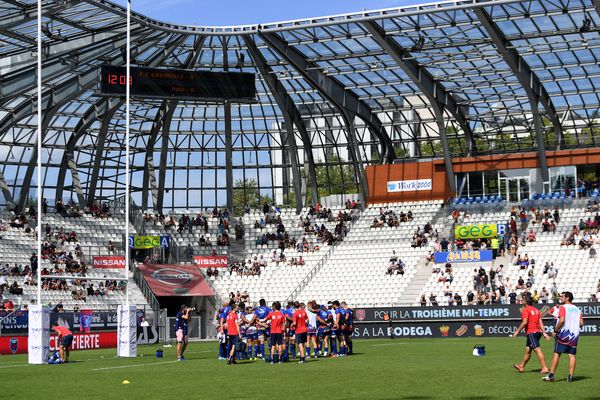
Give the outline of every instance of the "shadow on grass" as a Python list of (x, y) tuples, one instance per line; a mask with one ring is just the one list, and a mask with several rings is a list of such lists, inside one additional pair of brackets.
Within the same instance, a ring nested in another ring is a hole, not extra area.
[[(574, 376), (573, 378), (573, 382), (581, 381), (589, 379), (591, 379), (591, 377), (585, 376)], [(557, 379), (555, 375), (555, 382), (566, 382), (567, 380), (567, 378)], [(600, 399), (600, 397), (590, 397), (596, 399)]]

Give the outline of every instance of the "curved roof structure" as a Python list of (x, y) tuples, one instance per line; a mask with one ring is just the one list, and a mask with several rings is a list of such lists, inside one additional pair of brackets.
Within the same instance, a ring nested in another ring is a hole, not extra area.
[[(391, 162), (407, 158), (444, 158), (449, 178), (453, 177), (451, 157), (519, 151), (538, 151), (542, 170), (545, 166), (545, 150), (600, 145), (600, 0), (465, 0), (285, 22), (235, 27), (197, 27), (172, 25), (136, 14), (132, 16), (132, 65), (256, 73), (257, 103), (249, 104), (133, 99), (131, 105), (131, 180), (133, 201), (146, 208), (162, 209), (231, 206), (234, 197), (257, 191), (279, 203), (303, 205), (323, 194), (365, 191), (364, 165)], [(105, 0), (47, 0), (43, 9), (43, 129), (44, 197), (90, 203), (96, 200), (119, 198), (124, 193), (124, 100), (99, 95), (98, 66), (104, 64), (123, 65), (126, 45), (125, 9)], [(0, 202), (23, 208), (35, 185), (36, 135), (36, 2), (32, 0), (0, 0)]]

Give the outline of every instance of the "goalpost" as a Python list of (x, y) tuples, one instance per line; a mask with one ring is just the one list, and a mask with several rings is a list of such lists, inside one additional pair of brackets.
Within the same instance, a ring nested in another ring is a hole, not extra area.
[(131, 0), (127, 0), (127, 13), (126, 68), (126, 83), (125, 142), (126, 159), (125, 168), (125, 264), (124, 272), (126, 281), (126, 304), (118, 306), (118, 332), (117, 355), (120, 357), (136, 357), (137, 353), (137, 331), (136, 306), (129, 303), (129, 267), (130, 261), (129, 238), (130, 232), (129, 228), (130, 214), (129, 216), (130, 204), (129, 195), (130, 195), (129, 172), (130, 148), (130, 67), (131, 38), (130, 36), (131, 18)]
[[(37, 0), (37, 303), (28, 307), (28, 364), (47, 364), (49, 352), (50, 326), (50, 308), (42, 304), (41, 294), (42, 286), (42, 203), (43, 199), (42, 190), (42, 82), (42, 4), (41, 0)], [(126, 83), (126, 119), (125, 142), (126, 159), (125, 168), (125, 259), (124, 276), (126, 296), (126, 303), (118, 306), (117, 357), (137, 357), (137, 313), (136, 306), (129, 303), (129, 270), (130, 254), (128, 246), (130, 216), (129, 212), (130, 206), (129, 202), (130, 186), (129, 180), (130, 138), (130, 86)], [(127, 0), (127, 24), (126, 31), (127, 35), (126, 46), (126, 82), (130, 82), (131, 22), (131, 0)], [(70, 277), (76, 279), (82, 277)]]

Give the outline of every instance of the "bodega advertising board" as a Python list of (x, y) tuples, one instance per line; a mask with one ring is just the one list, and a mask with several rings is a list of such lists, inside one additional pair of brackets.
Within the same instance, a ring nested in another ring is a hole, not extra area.
[[(388, 317), (394, 321), (452, 321), (475, 320), (487, 320), (520, 319), (522, 305), (512, 304), (502, 305), (455, 306), (425, 307), (401, 307), (379, 308), (358, 308), (354, 309), (354, 317), (356, 322), (375, 322), (386, 321)], [(576, 305), (581, 308), (584, 318), (600, 318), (600, 303), (577, 303)], [(537, 304), (536, 306), (541, 312), (543, 316), (546, 316), (553, 304)]]
[[(514, 334), (518, 326), (520, 321), (464, 321), (460, 322), (436, 322), (414, 323), (358, 323), (354, 325), (353, 337), (363, 339), (377, 339), (394, 337), (395, 338), (450, 338), (473, 337), (507, 337)], [(600, 319), (585, 319), (585, 324), (581, 331), (581, 336), (591, 336), (600, 335)], [(545, 329), (548, 334), (553, 333), (553, 328), (552, 324), (545, 324)], [(521, 333), (524, 341), (524, 329)]]

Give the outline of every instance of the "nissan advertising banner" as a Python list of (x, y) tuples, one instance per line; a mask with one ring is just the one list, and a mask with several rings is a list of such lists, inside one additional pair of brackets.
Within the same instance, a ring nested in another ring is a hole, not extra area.
[[(354, 313), (355, 321), (360, 322), (376, 322), (385, 321), (387, 317), (397, 322), (420, 321), (436, 321), (495, 320), (520, 319), (522, 305), (512, 304), (502, 305), (497, 305), (460, 306), (432, 307), (406, 307), (384, 308), (355, 308)], [(584, 318), (600, 318), (600, 303), (577, 303), (576, 305), (581, 308)], [(548, 313), (553, 304), (537, 304), (536, 307), (539, 308), (543, 316)]]
[(196, 265), (173, 265), (151, 264), (139, 264), (139, 269), (152, 291), (157, 296), (210, 296), (214, 295), (213, 291), (206, 281)]
[(93, 256), (92, 260), (92, 264), (93, 268), (125, 268), (125, 256)]
[(220, 268), (228, 268), (228, 256), (224, 255), (215, 255), (213, 256), (194, 256), (194, 261), (199, 267), (204, 268), (210, 268), (208, 267), (215, 268), (213, 267)]

